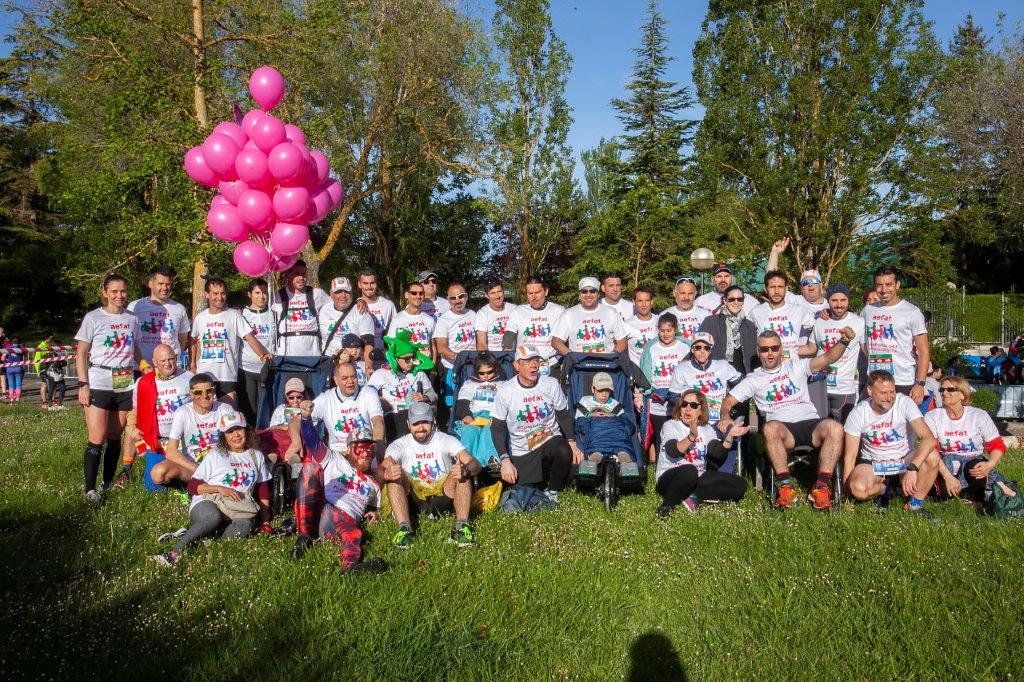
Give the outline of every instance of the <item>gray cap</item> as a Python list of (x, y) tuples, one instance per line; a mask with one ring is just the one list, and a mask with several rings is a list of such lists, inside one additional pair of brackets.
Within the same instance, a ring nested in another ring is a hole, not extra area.
[(410, 405), (408, 411), (408, 422), (411, 425), (423, 422), (434, 422), (434, 417), (433, 408), (429, 403), (418, 401), (413, 401)]

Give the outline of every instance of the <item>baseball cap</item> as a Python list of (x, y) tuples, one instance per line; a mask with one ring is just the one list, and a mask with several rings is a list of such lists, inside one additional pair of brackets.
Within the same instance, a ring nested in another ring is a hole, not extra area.
[(246, 421), (243, 415), (238, 412), (229, 412), (229, 413), (222, 415), (218, 421), (218, 430), (225, 433), (236, 428), (245, 428), (247, 425)]
[(417, 276), (417, 281), (422, 283), (427, 279), (432, 276), (436, 279), (439, 277), (433, 272), (428, 270), (424, 270), (419, 272)]
[(731, 268), (728, 264), (724, 262), (714, 264), (712, 271), (712, 276), (721, 272), (728, 272), (729, 274), (733, 274), (733, 270)]
[(696, 332), (693, 338), (693, 341), (691, 345), (699, 342), (703, 342), (712, 347), (714, 346), (714, 341), (713, 337), (710, 333), (706, 332)]
[(800, 282), (801, 285), (814, 284), (822, 284), (822, 279), (820, 273), (815, 269), (804, 270), (801, 275)]
[(362, 348), (363, 345), (360, 339), (356, 334), (351, 333), (347, 333), (342, 336), (341, 343), (341, 348)]
[(332, 280), (331, 285), (330, 292), (334, 293), (339, 291), (352, 292), (352, 286), (350, 281), (347, 277), (341, 276), (340, 277), (336, 277)]
[(409, 424), (415, 424), (427, 421), (433, 421), (434, 417), (433, 410), (430, 404), (418, 401), (413, 401), (409, 407), (408, 412), (408, 420)]
[(350, 445), (356, 442), (367, 441), (375, 441), (371, 430), (366, 427), (361, 427), (355, 429), (349, 433), (346, 440), (346, 444)]
[(578, 290), (589, 288), (600, 289), (600, 282), (596, 277), (587, 276), (589, 277), (584, 277), (579, 280)]
[(534, 358), (542, 358), (539, 352), (533, 345), (520, 345), (515, 352), (515, 360), (526, 360)]
[(286, 394), (290, 392), (298, 392), (305, 393), (306, 388), (302, 380), (297, 377), (293, 377), (288, 379), (285, 385), (284, 393)]
[(600, 372), (595, 374), (592, 383), (592, 388), (595, 390), (613, 390), (614, 386), (611, 376), (605, 372)]

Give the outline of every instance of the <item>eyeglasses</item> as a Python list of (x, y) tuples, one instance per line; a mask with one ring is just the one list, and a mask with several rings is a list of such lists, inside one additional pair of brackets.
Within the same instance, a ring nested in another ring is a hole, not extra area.
[(410, 291), (409, 290), (408, 295), (416, 297), (422, 297), (426, 294), (422, 291)]
[(725, 298), (726, 302), (743, 302), (745, 297), (741, 296), (739, 297), (731, 297)]
[(584, 289), (580, 289), (579, 292), (581, 294), (597, 294), (599, 290), (592, 288), (586, 288)]
[(209, 397), (215, 394), (215, 388), (208, 388), (206, 389), (191, 389), (190, 391), (191, 395), (198, 397)]
[(702, 406), (699, 402), (693, 401), (680, 401), (681, 405), (688, 407), (692, 409), (698, 409)]
[(424, 284), (430, 283), (431, 284), (435, 284), (437, 283), (437, 279), (433, 277), (430, 277), (423, 281)]
[(463, 293), (456, 295), (447, 297), (449, 301), (457, 301), (464, 300), (468, 298), (468, 294)]
[(696, 344), (692, 346), (692, 351), (710, 351), (711, 347), (705, 344)]
[(680, 283), (687, 283), (695, 285), (697, 281), (692, 277), (687, 276), (683, 276), (678, 278), (675, 283), (677, 287)]
[(781, 344), (775, 344), (777, 345), (765, 346), (758, 346), (758, 352), (777, 352), (781, 350)]
[(937, 390), (941, 393), (953, 393), (958, 392), (961, 390), (960, 389), (953, 387), (941, 387)]

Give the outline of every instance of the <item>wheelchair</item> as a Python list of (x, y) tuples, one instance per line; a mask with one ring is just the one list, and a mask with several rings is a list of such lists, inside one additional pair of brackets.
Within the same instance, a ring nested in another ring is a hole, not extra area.
[[(817, 449), (811, 446), (799, 446), (788, 452), (787, 463), (796, 481), (802, 474), (805, 478), (809, 470), (812, 482), (817, 470), (816, 462), (818, 453)], [(763, 455), (763, 466), (756, 470), (757, 479), (756, 486), (761, 488), (765, 493), (770, 504), (774, 504), (777, 479), (774, 469), (768, 457)], [(831, 499), (833, 506), (838, 506), (842, 503), (844, 495), (842, 462), (841, 456), (833, 473), (833, 488), (831, 492)]]

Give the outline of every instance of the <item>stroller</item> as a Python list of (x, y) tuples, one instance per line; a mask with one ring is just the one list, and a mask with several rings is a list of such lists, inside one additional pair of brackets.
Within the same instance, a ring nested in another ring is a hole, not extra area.
[[(279, 356), (264, 365), (261, 375), (264, 390), (257, 417), (256, 429), (267, 429), (272, 414), (276, 406), (284, 401), (284, 388), (287, 381), (294, 377), (300, 378), (314, 398), (329, 388), (333, 369), (332, 358), (322, 357)], [(271, 512), (274, 517), (281, 517), (291, 508), (295, 499), (295, 481), (289, 464), (279, 458), (272, 468), (271, 491)], [(284, 432), (263, 431), (260, 435), (260, 441), (266, 451), (274, 452), (279, 443), (277, 435)]]
[[(454, 388), (453, 395), (457, 397), (463, 383), (472, 377), (474, 364), (479, 351), (462, 351), (457, 354), (452, 370), (452, 377)], [(515, 373), (512, 365), (515, 353), (508, 351), (491, 353), (496, 359), (500, 368), (503, 380), (510, 379)], [(454, 399), (449, 416), (447, 431), (456, 436), (454, 426), (455, 416)]]
[[(575, 411), (575, 407), (582, 397), (591, 394), (591, 386), (594, 376), (601, 371), (609, 374), (613, 382), (613, 397), (625, 408), (619, 416), (602, 418), (610, 422), (614, 419), (614, 427), (625, 436), (630, 447), (624, 449), (630, 455), (635, 466), (623, 467), (616, 458), (614, 452), (601, 452), (603, 458), (594, 471), (587, 467), (577, 474), (577, 486), (583, 489), (595, 488), (609, 511), (617, 504), (621, 491), (625, 489), (642, 491), (646, 477), (646, 469), (637, 432), (636, 415), (630, 383), (630, 373), (627, 356), (615, 353), (603, 354), (570, 353), (563, 361), (564, 380), (567, 385), (567, 396), (570, 409)], [(576, 418), (574, 422), (577, 444), (585, 455), (599, 451), (599, 436), (593, 426), (593, 418)]]

